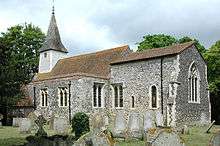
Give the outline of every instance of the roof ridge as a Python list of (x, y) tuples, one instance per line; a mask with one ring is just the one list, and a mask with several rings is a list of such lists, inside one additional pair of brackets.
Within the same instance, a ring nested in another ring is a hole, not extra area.
[(84, 54), (81, 54), (73, 56), (67, 57), (59, 60), (64, 60), (73, 58), (86, 56), (90, 55), (94, 55), (98, 53), (105, 53), (106, 51), (106, 53), (110, 51), (111, 51), (121, 48), (125, 50), (129, 48), (129, 45), (125, 45), (121, 46), (108, 49), (98, 51)]
[(116, 64), (120, 63), (133, 61), (138, 60), (148, 59), (151, 58), (160, 57), (173, 54), (177, 54), (188, 48), (194, 44), (196, 42), (194, 41), (189, 41), (184, 43), (172, 45), (164, 47), (149, 49), (148, 49), (144, 51), (131, 53), (126, 57), (123, 59), (119, 59), (115, 61), (111, 62), (111, 64)]
[[(183, 46), (187, 44), (189, 44), (189, 46), (195, 43), (195, 41), (188, 41), (190, 42), (178, 43), (171, 45), (163, 47), (153, 48), (149, 49), (139, 52), (134, 52), (137, 53), (145, 53), (149, 51), (151, 51), (163, 49), (174, 47), (179, 46)], [(186, 47), (187, 47), (187, 46), (186, 45)]]

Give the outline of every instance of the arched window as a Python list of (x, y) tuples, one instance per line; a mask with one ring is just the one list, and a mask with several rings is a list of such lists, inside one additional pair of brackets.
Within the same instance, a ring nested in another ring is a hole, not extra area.
[(67, 88), (66, 87), (62, 87), (60, 88), (59, 89), (59, 105), (60, 107), (64, 107), (68, 106), (68, 95)]
[(132, 99), (131, 106), (133, 108), (135, 108), (135, 100), (133, 95), (131, 98), (131, 101)]
[(41, 89), (40, 93), (41, 91), (41, 106), (44, 107), (48, 106), (48, 94), (47, 89)]
[(157, 103), (158, 105), (157, 100), (158, 100), (157, 97), (157, 89), (155, 85), (154, 85), (152, 86), (151, 87), (151, 106), (152, 108), (156, 108), (158, 107)]
[(115, 84), (114, 87), (114, 105), (115, 107), (119, 107), (122, 108), (123, 106), (123, 88), (121, 84)]
[(196, 103), (200, 102), (199, 101), (199, 77), (198, 71), (195, 65), (195, 63), (192, 63), (189, 70), (189, 88), (190, 86), (189, 91), (190, 91), (189, 94), (189, 102)]
[(99, 108), (103, 106), (102, 103), (102, 90), (103, 84), (101, 83), (95, 83), (93, 86), (93, 107), (99, 107)]

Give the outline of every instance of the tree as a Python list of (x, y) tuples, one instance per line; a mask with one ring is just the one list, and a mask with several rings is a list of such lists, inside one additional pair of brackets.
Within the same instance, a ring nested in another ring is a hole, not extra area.
[(164, 47), (179, 43), (179, 44), (191, 41), (195, 41), (195, 45), (198, 49), (201, 54), (204, 54), (206, 50), (204, 46), (200, 44), (200, 43), (197, 39), (191, 38), (187, 36), (183, 37), (179, 39), (178, 39), (173, 36), (162, 34), (155, 34), (153, 35), (147, 35), (143, 37), (144, 39), (143, 41), (138, 43), (138, 51), (141, 51), (149, 49), (156, 48)]
[(197, 47), (199, 52), (202, 54), (204, 54), (206, 51), (205, 47), (202, 45), (200, 43), (197, 39), (194, 39), (187, 36), (183, 37), (178, 40), (178, 43), (181, 43), (179, 44), (183, 43), (193, 41), (195, 42), (195, 46)]
[(0, 42), (0, 58), (1, 56), (0, 67), (0, 107), (13, 105), (22, 97), (22, 93), (20, 89), (22, 85), (29, 83), (38, 69), (39, 48), (42, 46), (45, 36), (40, 29), (41, 28), (36, 27), (31, 24), (26, 24), (22, 25), (17, 25), (9, 28), (5, 33), (1, 33)]
[(77, 139), (84, 134), (88, 132), (89, 132), (90, 128), (89, 127), (89, 118), (85, 113), (79, 112), (75, 114), (72, 120), (72, 131), (76, 133), (75, 134), (76, 139)]
[(208, 79), (209, 83), (210, 97), (212, 109), (212, 119), (216, 120), (217, 122), (215, 123), (220, 124), (220, 115), (219, 117), (220, 109), (220, 96), (219, 98), (220, 92), (220, 40), (219, 40), (212, 46), (211, 47), (204, 55), (208, 65)]
[(174, 37), (169, 35), (159, 34), (156, 34), (152, 35), (147, 35), (143, 37), (144, 40), (143, 41), (138, 43), (138, 51), (141, 51), (154, 48), (164, 47), (172, 45), (178, 42), (178, 40)]

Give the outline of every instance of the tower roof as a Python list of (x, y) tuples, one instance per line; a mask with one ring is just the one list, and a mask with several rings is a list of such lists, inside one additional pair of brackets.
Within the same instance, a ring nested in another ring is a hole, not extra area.
[(48, 30), (46, 38), (44, 43), (42, 44), (44, 45), (40, 48), (40, 52), (43, 52), (49, 50), (54, 50), (62, 52), (67, 52), (65, 53), (69, 52), (67, 50), (62, 43), (61, 40), (58, 28), (56, 22), (56, 20), (54, 12), (54, 8), (53, 6), (52, 14)]

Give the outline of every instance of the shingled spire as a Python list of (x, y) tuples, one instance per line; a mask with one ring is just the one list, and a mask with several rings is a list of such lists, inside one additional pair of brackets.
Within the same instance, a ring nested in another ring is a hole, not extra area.
[(68, 52), (67, 50), (62, 43), (61, 40), (58, 28), (56, 22), (54, 10), (54, 6), (53, 6), (51, 19), (50, 22), (46, 38), (44, 43), (42, 47), (41, 49), (40, 47), (40, 52), (43, 52), (49, 50), (53, 50), (67, 53)]

